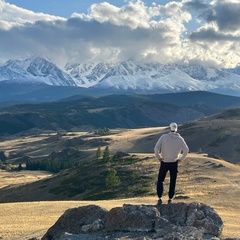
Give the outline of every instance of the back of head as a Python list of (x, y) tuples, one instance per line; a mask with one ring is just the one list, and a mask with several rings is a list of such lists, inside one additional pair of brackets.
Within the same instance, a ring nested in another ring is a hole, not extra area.
[(172, 122), (169, 126), (171, 131), (173, 132), (177, 132), (178, 127), (176, 123), (174, 122)]

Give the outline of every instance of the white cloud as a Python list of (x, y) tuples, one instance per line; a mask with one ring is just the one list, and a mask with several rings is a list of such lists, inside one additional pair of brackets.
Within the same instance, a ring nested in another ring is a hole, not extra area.
[[(138, 60), (159, 61), (165, 63), (170, 62), (195, 61), (233, 66), (240, 62), (238, 53), (240, 45), (235, 41), (239, 39), (239, 29), (237, 24), (232, 24), (234, 19), (238, 20), (235, 9), (239, 7), (238, 2), (231, 1), (231, 4), (224, 5), (222, 1), (214, 1), (209, 5), (203, 0), (184, 0), (180, 2), (170, 2), (164, 5), (153, 4), (147, 7), (141, 0), (130, 2), (121, 7), (117, 7), (106, 2), (91, 5), (88, 14), (75, 13), (68, 19), (25, 10), (0, 0), (0, 40), (1, 62), (10, 58), (24, 58), (36, 54), (49, 58), (58, 64), (64, 64), (69, 61), (73, 62), (98, 61), (122, 61), (130, 58)], [(191, 33), (187, 34), (188, 30), (186, 26), (196, 17), (202, 19), (200, 28)], [(230, 13), (233, 12), (232, 18), (224, 25), (224, 16), (222, 10), (225, 5)]]
[(9, 29), (10, 27), (23, 25), (27, 23), (33, 23), (39, 20), (49, 21), (53, 21), (62, 19), (63, 21), (63, 18), (49, 15), (48, 14), (40, 13), (36, 13), (16, 6), (12, 4), (7, 3), (3, 0), (0, 0), (0, 22), (5, 23), (6, 23), (7, 28)]
[(117, 7), (106, 2), (105, 2), (98, 4), (94, 4), (90, 7), (88, 15), (84, 15), (85, 19), (89, 20), (93, 20), (97, 21), (101, 23), (107, 22), (117, 26), (127, 26), (133, 29), (134, 29), (138, 27), (142, 27), (146, 28), (149, 27), (149, 22), (151, 21), (151, 17), (153, 17), (159, 15), (159, 12), (158, 7), (154, 7), (150, 8), (144, 5), (145, 4), (141, 1), (139, 0), (134, 3), (133, 2), (129, 2), (129, 4), (122, 7)]

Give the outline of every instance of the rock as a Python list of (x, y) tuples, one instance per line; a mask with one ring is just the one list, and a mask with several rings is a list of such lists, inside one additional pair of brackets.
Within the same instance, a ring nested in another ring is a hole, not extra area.
[(176, 225), (184, 226), (186, 221), (186, 217), (188, 210), (189, 205), (185, 203), (175, 203), (173, 204), (162, 204), (159, 208), (159, 212), (160, 210), (161, 217), (163, 217), (173, 224)]
[(137, 231), (141, 232), (146, 231), (146, 232), (155, 230), (154, 229), (155, 222), (160, 216), (160, 214), (156, 207), (151, 206), (137, 205), (123, 205), (123, 207), (112, 208), (108, 214), (106, 225), (106, 231)]
[(102, 230), (104, 227), (104, 222), (100, 219), (95, 220), (92, 224), (90, 224), (82, 226), (82, 229), (80, 229), (84, 232), (94, 232)]
[(163, 217), (173, 224), (179, 226), (190, 226), (198, 228), (203, 228), (204, 230), (204, 234), (208, 234), (216, 236), (220, 236), (221, 233), (223, 228), (223, 222), (219, 216), (215, 211), (213, 208), (202, 203), (192, 203), (188, 204), (184, 203), (174, 203), (176, 204), (161, 205), (160, 209), (161, 217)]
[[(42, 240), (55, 240), (59, 239), (61, 235), (62, 235), (66, 232), (74, 234), (77, 234), (86, 231), (86, 227), (88, 230), (92, 230), (96, 231), (97, 230), (96, 223), (100, 221), (103, 225), (106, 222), (107, 212), (108, 211), (95, 205), (87, 205), (89, 206), (85, 206), (77, 208), (68, 209), (47, 232), (43, 237)], [(103, 228), (104, 227), (99, 227), (99, 230)]]
[(223, 228), (223, 221), (215, 211), (213, 208), (204, 204), (198, 203), (191, 203), (189, 206), (187, 214), (187, 219), (186, 224), (189, 226), (193, 226), (199, 228), (203, 228), (205, 234), (208, 234), (216, 236), (220, 236), (222, 232)]
[(179, 227), (173, 226), (172, 228), (166, 227), (162, 229), (154, 235), (154, 239), (169, 240), (198, 240), (203, 239), (203, 229), (198, 229), (194, 227), (185, 227), (187, 226)]
[(101, 240), (105, 239), (112, 240), (151, 240), (155, 239), (164, 240), (186, 240), (190, 239), (194, 240), (209, 239), (220, 240), (220, 236), (223, 228), (223, 223), (221, 219), (214, 209), (202, 203), (174, 203), (172, 204), (163, 204), (159, 206), (145, 205), (135, 205), (125, 204), (121, 207), (114, 208), (109, 211), (94, 205), (86, 206), (67, 210), (47, 232), (43, 237), (42, 240), (92, 240)]

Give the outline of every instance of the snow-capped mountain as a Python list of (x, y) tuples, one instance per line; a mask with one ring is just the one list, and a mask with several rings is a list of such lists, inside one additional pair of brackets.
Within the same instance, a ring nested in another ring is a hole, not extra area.
[(147, 63), (137, 63), (131, 60), (116, 64), (102, 63), (91, 63), (93, 64), (81, 63), (67, 64), (62, 70), (54, 64), (47, 60), (39, 57), (35, 58), (33, 57), (23, 61), (15, 60), (10, 60), (2, 66), (0, 66), (0, 81), (6, 80), (29, 81), (35, 81), (42, 82), (49, 85), (62, 86), (75, 86), (87, 88), (93, 87), (127, 91), (156, 92), (168, 92), (191, 91), (203, 90), (236, 95), (240, 96), (240, 68), (228, 69), (220, 69), (209, 67), (204, 67), (200, 65), (184, 64), (175, 64)]
[(111, 69), (114, 68), (114, 65), (106, 63), (88, 64), (84, 63), (82, 64), (78, 63), (74, 64), (69, 64), (68, 62), (65, 67), (65, 71), (73, 78), (78, 86), (89, 87), (96, 85), (98, 82), (102, 81), (102, 80)]
[(19, 82), (23, 81), (36, 82), (41, 82), (49, 85), (72, 86), (76, 86), (75, 81), (67, 74), (59, 68), (54, 64), (47, 60), (43, 58), (37, 57), (32, 57), (34, 58), (29, 58), (23, 61), (17, 60), (10, 60), (6, 62), (3, 66), (0, 66), (0, 81), (10, 80)]
[(145, 64), (136, 64), (132, 61), (127, 61), (120, 64), (111, 69), (111, 71), (95, 86), (98, 87), (105, 88), (109, 87), (114, 88), (128, 90), (135, 90), (146, 91), (144, 90), (153, 91), (167, 91), (174, 92), (188, 90), (203, 90), (205, 86), (201, 81), (192, 78), (183, 72), (176, 68), (171, 65), (163, 65), (159, 63)]
[(230, 69), (220, 69), (198, 65), (184, 64), (185, 65), (177, 64), (146, 63), (140, 64), (130, 60), (115, 65), (105, 64), (84, 64), (66, 65), (65, 69), (68, 73), (76, 82), (78, 86), (83, 86), (87, 87), (92, 86), (99, 88), (109, 88), (121, 90), (152, 91), (150, 92), (168, 92), (191, 91), (203, 90), (204, 91), (214, 91), (222, 93), (232, 93), (240, 95), (240, 68)]

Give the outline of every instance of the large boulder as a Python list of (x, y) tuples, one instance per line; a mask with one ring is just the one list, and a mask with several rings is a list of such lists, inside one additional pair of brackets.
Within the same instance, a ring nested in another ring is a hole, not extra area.
[(47, 232), (43, 237), (42, 239), (49, 240), (59, 240), (61, 236), (65, 234), (65, 232), (67, 232), (73, 234), (77, 234), (86, 232), (97, 231), (101, 230), (105, 224), (107, 216), (107, 210), (106, 210), (95, 205), (87, 205), (89, 206), (85, 206), (77, 208), (68, 209)]
[(223, 223), (221, 219), (214, 209), (202, 203), (176, 203), (172, 204), (163, 204), (159, 206), (145, 205), (132, 205), (126, 204), (121, 207), (114, 208), (109, 211), (94, 205), (91, 205), (67, 210), (47, 232), (41, 240), (78, 240), (110, 239), (108, 240), (119, 239), (136, 239), (134, 240), (147, 239), (149, 240), (153, 239), (170, 240), (174, 239), (178, 240), (199, 239), (219, 239), (223, 228)]

